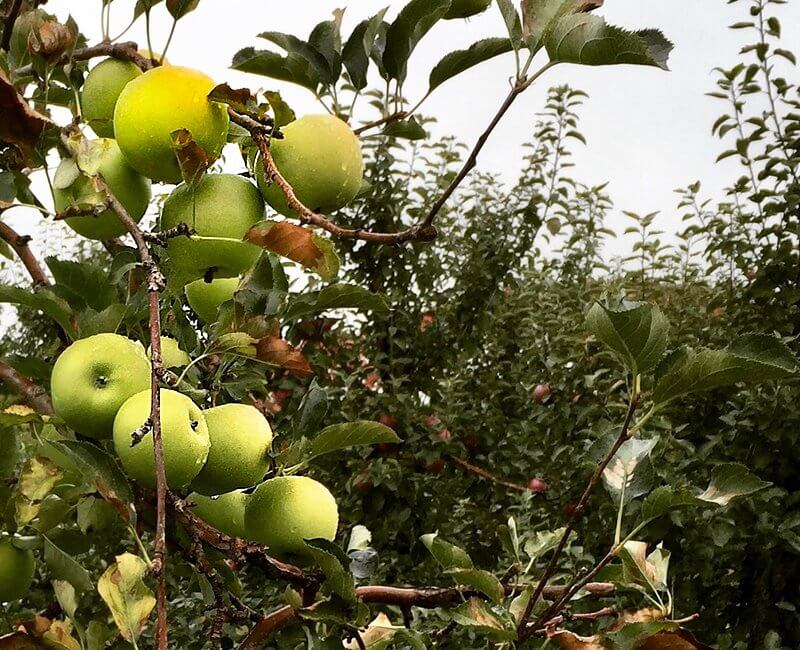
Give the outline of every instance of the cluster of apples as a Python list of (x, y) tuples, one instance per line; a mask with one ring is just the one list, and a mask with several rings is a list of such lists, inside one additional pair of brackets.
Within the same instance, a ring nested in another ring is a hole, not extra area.
[[(334, 540), (338, 525), (337, 503), (326, 487), (311, 478), (298, 476), (277, 477), (262, 481), (270, 468), (269, 452), (273, 436), (269, 423), (255, 407), (245, 404), (227, 404), (203, 410), (184, 394), (170, 389), (160, 389), (162, 437), (167, 484), (172, 490), (187, 490), (199, 516), (226, 534), (266, 544), (277, 556), (302, 558), (306, 553), (305, 539), (318, 538)], [(149, 425), (151, 409), (151, 366), (143, 345), (118, 334), (104, 333), (76, 341), (59, 356), (52, 371), (51, 390), (55, 414), (79, 434), (98, 440), (113, 438), (113, 446), (126, 473), (145, 487), (156, 486), (153, 438)], [(184, 365), (190, 360), (173, 339), (163, 339), (165, 366)], [(252, 494), (242, 491), (257, 485)]]
[[(174, 148), (173, 134), (186, 129), (211, 162), (219, 157), (227, 140), (230, 119), (225, 104), (208, 99), (216, 83), (201, 71), (165, 64), (143, 73), (134, 63), (110, 58), (99, 63), (88, 73), (80, 97), (83, 117), (100, 138), (91, 144), (97, 154), (98, 170), (115, 196), (137, 222), (142, 219), (151, 201), (151, 182), (178, 183), (182, 176)], [(174, 269), (187, 279), (186, 294), (190, 305), (203, 322), (215, 321), (219, 305), (231, 299), (241, 275), (255, 262), (261, 249), (242, 240), (251, 226), (265, 218), (265, 202), (284, 216), (294, 216), (281, 190), (267, 179), (259, 158), (254, 161), (257, 186), (243, 176), (219, 173), (209, 174), (190, 186), (180, 183), (165, 201), (158, 226), (162, 232), (184, 223), (194, 231), (193, 236), (170, 239), (166, 252)], [(282, 127), (282, 137), (274, 139), (270, 147), (277, 167), (303, 203), (315, 211), (330, 212), (343, 207), (355, 198), (362, 184), (364, 165), (359, 139), (345, 122), (332, 115), (308, 115)], [(74, 159), (63, 159), (54, 178), (55, 208), (60, 211), (97, 202), (100, 198), (91, 180), (81, 174)], [(110, 208), (97, 215), (66, 218), (67, 225), (84, 237), (103, 241), (124, 235), (127, 230)]]

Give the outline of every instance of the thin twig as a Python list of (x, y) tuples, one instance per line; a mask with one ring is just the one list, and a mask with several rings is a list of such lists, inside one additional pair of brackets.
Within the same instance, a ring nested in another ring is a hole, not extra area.
[(0, 360), (0, 380), (15, 390), (14, 391), (21, 395), (27, 404), (37, 412), (42, 415), (52, 416), (54, 413), (51, 400), (45, 389), (35, 383), (2, 360)]
[[(157, 615), (156, 646), (157, 650), (167, 650), (168, 642), (165, 556), (166, 538), (166, 511), (167, 489), (161, 424), (160, 401), (160, 382), (163, 372), (161, 348), (160, 293), (167, 284), (151, 252), (142, 230), (115, 196), (102, 176), (93, 176), (96, 188), (105, 195), (109, 206), (134, 240), (140, 260), (147, 273), (147, 281), (151, 362), (151, 394), (150, 423), (152, 428), (157, 499), (157, 516), (154, 554), (152, 560), (152, 570), (157, 579)], [(86, 139), (76, 126), (72, 125), (62, 132), (62, 142), (68, 151), (72, 152), (74, 143)]]
[(569, 538), (602, 476), (603, 472), (616, 454), (619, 449), (629, 438), (629, 429), (638, 404), (638, 396), (634, 393), (631, 397), (627, 412), (619, 435), (609, 451), (596, 468), (584, 492), (569, 518), (563, 534), (551, 557), (549, 562), (532, 595), (518, 624), (518, 632), (522, 638), (526, 630), (527, 622), (534, 607), (546, 585), (557, 569), (558, 562)]
[(46, 286), (51, 284), (41, 265), (31, 250), (29, 244), (32, 238), (26, 235), (21, 235), (5, 222), (0, 221), (0, 237), (8, 243), (14, 250), (27, 270), (35, 285), (40, 286)]
[(529, 487), (511, 482), (500, 478), (481, 468), (476, 466), (461, 458), (454, 456), (448, 456), (448, 458), (469, 472), (497, 484), (508, 488), (512, 490), (524, 493), (530, 492)]
[[(74, 51), (65, 53), (53, 66), (65, 65), (71, 61), (81, 61), (103, 56), (108, 56), (122, 60), (131, 61), (141, 69), (145, 71), (157, 66), (154, 62), (139, 53), (137, 43), (129, 41), (128, 42), (114, 43), (105, 42), (89, 47), (75, 49)], [(18, 78), (29, 76), (35, 73), (33, 65), (27, 65), (16, 69), (13, 74)]]

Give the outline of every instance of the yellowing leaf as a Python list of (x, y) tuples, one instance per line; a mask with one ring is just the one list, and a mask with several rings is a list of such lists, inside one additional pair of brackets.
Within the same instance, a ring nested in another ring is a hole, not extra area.
[(26, 463), (20, 475), (17, 487), (17, 495), (15, 503), (16, 521), (19, 526), (24, 526), (36, 518), (42, 501), (50, 492), (62, 475), (57, 466), (45, 457), (33, 457)]
[(48, 629), (42, 636), (42, 641), (45, 647), (57, 650), (81, 650), (81, 645), (72, 635), (72, 624), (65, 621), (53, 621)]
[(147, 571), (147, 566), (143, 559), (127, 553), (116, 557), (116, 563), (107, 569), (98, 582), (98, 591), (106, 603), (123, 638), (130, 641), (138, 638), (145, 626), (156, 601), (151, 592), (143, 582), (143, 578)]

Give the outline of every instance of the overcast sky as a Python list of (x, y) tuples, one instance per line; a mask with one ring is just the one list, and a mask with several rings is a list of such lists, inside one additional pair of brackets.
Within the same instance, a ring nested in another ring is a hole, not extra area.
[[(670, 61), (671, 73), (637, 65), (596, 68), (562, 65), (552, 70), (517, 102), (493, 135), (478, 163), (483, 169), (498, 171), (512, 181), (520, 168), (521, 143), (530, 131), (549, 85), (568, 83), (589, 93), (590, 98), (582, 109), (582, 127), (589, 145), (576, 153), (576, 176), (591, 185), (607, 181), (616, 207), (611, 226), (620, 232), (624, 226), (621, 209), (644, 213), (660, 210), (662, 229), (672, 233), (679, 227), (673, 190), (701, 178), (712, 195), (731, 182), (736, 164), (715, 165), (721, 144), (710, 136), (710, 125), (724, 107), (704, 94), (714, 88), (713, 66), (729, 66), (737, 61), (739, 48), (748, 34), (727, 29), (730, 23), (745, 19), (748, 1), (730, 5), (724, 0), (608, 0), (602, 12), (609, 22), (630, 28), (659, 27), (676, 45)], [(302, 0), (274, 2), (254, 0), (201, 0), (199, 9), (181, 20), (168, 54), (171, 63), (201, 68), (220, 82), (280, 90), (299, 114), (321, 110), (310, 93), (302, 88), (227, 69), (236, 50), (249, 45), (266, 46), (255, 34), (268, 29), (306, 36), (315, 23), (329, 18), (334, 8), (347, 6), (343, 31), (346, 37), (355, 23), (389, 4), (389, 19), (405, 4), (402, 0)], [(486, 63), (442, 85), (424, 106), (424, 113), (439, 117), (433, 135), (453, 134), (472, 144), (496, 110), (507, 91), (514, 60), (509, 56)], [(504, 34), (504, 27), (496, 6), (472, 20), (443, 22), (436, 26), (413, 54), (406, 94), (412, 99), (423, 95), (430, 69), (448, 51), (462, 48), (481, 38)], [(100, 39), (100, 0), (49, 0), (46, 9), (64, 19), (70, 11), (92, 43)], [(153, 12), (153, 46), (157, 51), (163, 46), (171, 21), (162, 3)], [(112, 5), (112, 33), (120, 31), (130, 18), (135, 0), (115, 0)], [(800, 23), (800, 0), (791, 0), (778, 10), (787, 33)], [(143, 19), (125, 36), (145, 44)]]

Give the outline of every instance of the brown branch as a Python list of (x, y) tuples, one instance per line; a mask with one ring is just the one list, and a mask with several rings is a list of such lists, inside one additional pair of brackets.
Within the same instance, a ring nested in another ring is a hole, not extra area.
[(385, 117), (365, 124), (358, 128), (354, 129), (354, 133), (359, 136), (368, 130), (380, 126), (396, 121), (404, 119), (410, 114), (408, 111), (399, 111)]
[(293, 607), (289, 606), (284, 606), (268, 615), (257, 624), (239, 646), (239, 650), (252, 650), (262, 647), (262, 642), (287, 625), (295, 619), (295, 611)]
[(14, 1), (9, 11), (4, 20), (4, 25), (2, 37), (2, 42), (0, 42), (0, 49), (7, 51), (9, 50), (14, 25), (18, 16), (22, 4), (22, 0), (14, 0)]
[(0, 380), (12, 388), (19, 394), (20, 394), (28, 405), (42, 415), (52, 416), (54, 413), (51, 400), (47, 392), (43, 388), (26, 377), (5, 362), (0, 359)]
[(270, 150), (270, 131), (263, 125), (253, 119), (229, 110), (232, 120), (250, 132), (259, 149), (267, 180), (276, 184), (286, 197), (287, 203), (298, 215), (301, 223), (314, 225), (341, 239), (358, 240), (387, 245), (395, 245), (409, 241), (431, 242), (438, 236), (434, 226), (425, 226), (418, 224), (404, 230), (393, 233), (373, 232), (360, 229), (349, 229), (338, 226), (324, 215), (313, 211), (299, 200), (292, 187), (281, 174), (277, 168)]
[(606, 607), (596, 611), (583, 613), (573, 613), (561, 615), (546, 621), (542, 627), (532, 632), (537, 635), (546, 634), (548, 628), (552, 628), (565, 622), (572, 621), (594, 621), (600, 618), (607, 617), (617, 617), (619, 614), (615, 608), (611, 607)]
[(479, 467), (474, 465), (463, 459), (455, 456), (448, 456), (448, 458), (469, 472), (474, 474), (480, 477), (515, 491), (525, 493), (530, 492), (529, 487), (511, 482), (500, 478)]
[[(153, 572), (157, 579), (157, 616), (156, 649), (167, 650), (167, 604), (165, 563), (167, 486), (165, 470), (160, 407), (160, 382), (163, 371), (161, 348), (160, 293), (165, 287), (165, 279), (157, 265), (142, 231), (124, 207), (114, 195), (102, 175), (95, 175), (94, 179), (97, 189), (105, 194), (109, 207), (134, 239), (140, 260), (147, 273), (147, 281), (151, 359), (151, 401), (150, 422), (153, 438), (157, 501), (157, 513), (155, 545), (152, 563)], [(71, 153), (74, 143), (86, 140), (75, 124), (62, 131), (62, 142)]]
[(5, 222), (0, 221), (0, 237), (8, 243), (14, 250), (27, 270), (35, 285), (40, 286), (48, 286), (50, 282), (45, 273), (41, 265), (29, 247), (29, 242), (32, 240), (30, 236), (23, 236), (18, 233)]
[[(635, 393), (631, 398), (620, 433), (609, 451), (596, 468), (586, 488), (568, 520), (563, 534), (552, 556), (527, 605), (518, 625), (518, 633), (522, 639), (527, 632), (527, 623), (533, 609), (547, 583), (556, 571), (560, 557), (566, 545), (569, 538), (602, 476), (603, 472), (616, 454), (619, 449), (629, 438), (629, 429), (638, 404), (638, 397)], [(548, 610), (547, 615), (557, 613)], [(569, 588), (562, 600), (570, 593)], [(595, 575), (599, 569), (590, 574)], [(587, 583), (590, 578), (585, 578)]]
[[(102, 56), (107, 56), (132, 62), (145, 71), (157, 66), (155, 62), (139, 53), (137, 43), (130, 41), (118, 43), (103, 42), (93, 46), (75, 49), (74, 51), (65, 53), (54, 65), (64, 65), (72, 61), (83, 61)], [(35, 70), (31, 64), (16, 69), (14, 73), (17, 78), (34, 74)]]

